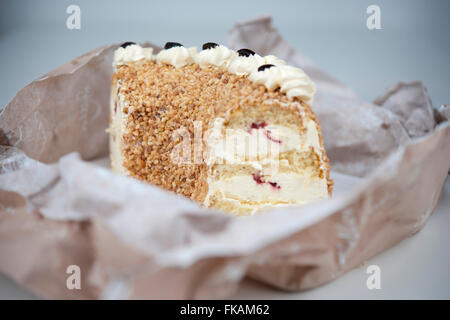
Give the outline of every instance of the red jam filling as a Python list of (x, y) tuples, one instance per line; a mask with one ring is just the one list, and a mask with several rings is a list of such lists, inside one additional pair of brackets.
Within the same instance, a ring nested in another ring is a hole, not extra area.
[(253, 173), (252, 176), (254, 181), (258, 184), (266, 184), (266, 183), (270, 185), (274, 188), (279, 190), (281, 187), (278, 183), (269, 181), (265, 181), (260, 174), (256, 173)]

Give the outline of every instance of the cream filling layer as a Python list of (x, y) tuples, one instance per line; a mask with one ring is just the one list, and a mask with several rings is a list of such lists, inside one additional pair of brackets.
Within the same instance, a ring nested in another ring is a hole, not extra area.
[(312, 147), (321, 156), (320, 141), (316, 123), (310, 119), (305, 122), (306, 134), (301, 135), (300, 132), (283, 126), (270, 124), (266, 126), (259, 128), (236, 129), (224, 128), (225, 119), (220, 117), (215, 119), (207, 139), (207, 143), (209, 147), (209, 153), (206, 160), (207, 164), (211, 165), (220, 160), (232, 163), (241, 163), (247, 160), (277, 157), (280, 153), (292, 150), (305, 151)]
[[(257, 182), (252, 175), (237, 175), (223, 180), (215, 181), (211, 187), (216, 190), (215, 195), (220, 199), (225, 199), (236, 200), (240, 202), (244, 202), (248, 205), (254, 205), (258, 206), (266, 204), (301, 204), (308, 203), (317, 199), (326, 199), (328, 196), (328, 191), (327, 180), (309, 176), (308, 174), (288, 173), (276, 173), (276, 174), (264, 176), (261, 178), (264, 182)], [(269, 182), (273, 182), (272, 186)]]

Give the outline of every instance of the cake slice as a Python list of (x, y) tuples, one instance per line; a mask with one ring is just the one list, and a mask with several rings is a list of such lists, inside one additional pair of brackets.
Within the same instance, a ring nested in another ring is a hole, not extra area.
[(117, 49), (114, 56), (111, 90), (110, 147), (112, 169), (120, 173), (146, 181), (190, 198), (206, 206), (239, 215), (248, 215), (266, 208), (289, 205), (298, 205), (329, 197), (332, 191), (332, 182), (329, 177), (329, 163), (325, 152), (319, 123), (311, 108), (316, 87), (301, 69), (286, 65), (284, 61), (274, 56), (261, 56), (248, 49), (234, 51), (224, 46), (213, 43), (204, 44), (201, 51), (170, 42), (156, 55), (151, 48), (143, 48), (133, 42), (127, 42)]

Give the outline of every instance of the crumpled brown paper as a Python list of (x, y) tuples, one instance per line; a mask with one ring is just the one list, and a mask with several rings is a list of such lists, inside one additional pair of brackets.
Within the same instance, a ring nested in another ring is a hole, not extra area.
[[(353, 92), (318, 68), (287, 44), (271, 25), (270, 18), (264, 17), (238, 24), (229, 32), (229, 45), (234, 48), (249, 47), (261, 54), (272, 53), (305, 70), (317, 84), (318, 90), (314, 107), (322, 126), (327, 151), (331, 160), (336, 189), (333, 199), (307, 206), (279, 209), (247, 218), (237, 218), (201, 208), (196, 203), (151, 185), (116, 174), (96, 163), (82, 161), (101, 158), (107, 154), (108, 101), (112, 52), (117, 46), (102, 47), (68, 63), (22, 89), (0, 115), (0, 270), (38, 296), (56, 298), (201, 298), (227, 297), (234, 292), (242, 279), (247, 276), (286, 290), (297, 290), (315, 287), (331, 280), (421, 229), (437, 204), (450, 164), (450, 128), (448, 106), (434, 111), (422, 83), (401, 83), (391, 88), (372, 104), (361, 101)], [(68, 290), (66, 268), (75, 264), (81, 269), (81, 290)]]

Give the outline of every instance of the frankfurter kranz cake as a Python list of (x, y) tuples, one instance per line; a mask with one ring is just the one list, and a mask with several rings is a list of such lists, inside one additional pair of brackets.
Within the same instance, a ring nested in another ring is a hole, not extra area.
[(110, 144), (111, 166), (116, 172), (143, 180), (192, 199), (204, 205), (237, 215), (248, 215), (264, 209), (289, 205), (300, 205), (327, 198), (331, 195), (333, 183), (329, 177), (329, 163), (323, 144), (320, 125), (311, 109), (316, 87), (301, 69), (286, 65), (284, 61), (272, 55), (261, 56), (249, 49), (233, 50), (215, 43), (205, 43), (201, 50), (185, 47), (179, 43), (168, 42), (158, 54), (151, 48), (144, 48), (132, 42), (127, 42), (117, 49), (114, 55), (110, 109)]

